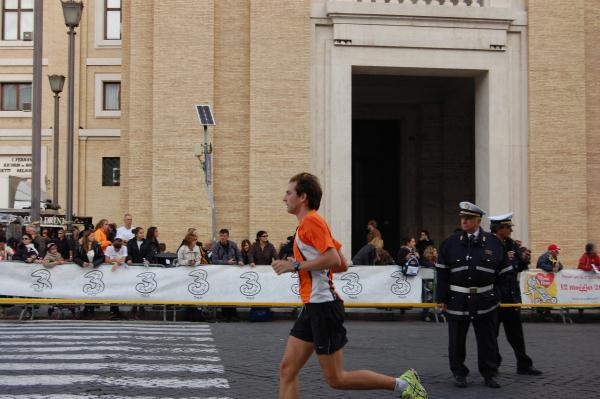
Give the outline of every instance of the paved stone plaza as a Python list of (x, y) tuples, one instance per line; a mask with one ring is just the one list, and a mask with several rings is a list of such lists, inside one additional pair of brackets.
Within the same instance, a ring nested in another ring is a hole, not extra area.
[[(188, 323), (77, 321), (3, 321), (0, 326), (0, 398), (22, 399), (165, 398), (276, 398), (278, 367), (291, 321), (286, 320), (267, 323)], [(432, 398), (476, 398), (557, 397), (596, 398), (600, 388), (597, 365), (600, 350), (597, 345), (597, 338), (600, 334), (600, 324), (525, 323), (529, 352), (538, 368), (545, 372), (541, 378), (515, 375), (515, 361), (502, 334), (500, 342), (501, 352), (505, 360), (499, 378), (502, 388), (498, 390), (486, 388), (476, 370), (474, 336), (470, 335), (467, 365), (472, 371), (468, 389), (453, 388), (447, 365), (446, 344), (446, 327), (440, 324), (411, 321), (348, 321), (349, 341), (345, 354), (346, 365), (350, 368), (370, 368), (381, 372), (397, 374), (410, 366), (418, 369)], [(307, 364), (301, 375), (301, 393), (304, 398), (384, 398), (395, 396), (386, 392), (337, 392), (326, 387), (314, 357)]]

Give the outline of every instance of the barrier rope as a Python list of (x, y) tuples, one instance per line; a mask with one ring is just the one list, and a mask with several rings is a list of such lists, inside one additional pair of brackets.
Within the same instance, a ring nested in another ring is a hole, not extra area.
[[(231, 302), (184, 301), (127, 300), (85, 299), (43, 298), (0, 298), (0, 304), (45, 304), (49, 305), (72, 304), (124, 305), (180, 305), (203, 306), (225, 306), (248, 307), (300, 307), (303, 305), (299, 302)], [(433, 308), (438, 307), (436, 303), (429, 302), (425, 303), (365, 303), (344, 303), (345, 308)], [(600, 303), (594, 304), (539, 304), (507, 303), (500, 306), (503, 308), (511, 308), (515, 307), (524, 308), (600, 308)]]

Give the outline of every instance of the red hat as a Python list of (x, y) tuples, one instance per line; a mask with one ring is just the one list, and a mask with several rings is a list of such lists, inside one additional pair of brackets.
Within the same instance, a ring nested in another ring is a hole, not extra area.
[(550, 251), (559, 251), (561, 248), (556, 244), (552, 243), (548, 245), (547, 250)]

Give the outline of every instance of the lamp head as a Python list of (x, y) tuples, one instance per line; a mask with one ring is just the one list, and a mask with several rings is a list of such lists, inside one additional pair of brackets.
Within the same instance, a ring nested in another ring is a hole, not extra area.
[(48, 75), (50, 85), (53, 93), (58, 94), (62, 92), (64, 84), (65, 78), (66, 77), (62, 75), (58, 75), (54, 74), (55, 75)]
[(81, 17), (83, 8), (83, 3), (79, 2), (76, 2), (72, 0), (66, 1), (62, 1), (63, 14), (66, 26), (70, 28), (74, 28), (78, 26), (80, 22)]

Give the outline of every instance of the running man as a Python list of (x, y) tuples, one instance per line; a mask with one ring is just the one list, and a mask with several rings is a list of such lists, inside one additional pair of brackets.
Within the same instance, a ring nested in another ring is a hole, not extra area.
[(363, 390), (378, 389), (396, 391), (403, 399), (424, 399), (428, 397), (415, 370), (410, 369), (397, 378), (376, 373), (369, 370), (346, 371), (343, 367), (343, 346), (347, 343), (346, 330), (343, 325), (344, 319), (344, 305), (333, 284), (333, 273), (347, 270), (347, 264), (340, 252), (341, 244), (334, 239), (327, 224), (321, 216), (316, 212), (319, 208), (322, 195), (322, 190), (317, 177), (308, 173), (300, 173), (290, 179), (284, 198), (288, 212), (296, 216), (299, 222), (293, 246), (294, 258), (273, 261), (272, 266), (277, 275), (297, 271), (300, 283), (300, 295), (304, 305), (290, 333), (280, 368), (280, 399), (294, 399), (299, 397), (299, 386), (298, 375), (301, 369), (314, 351), (318, 357), (318, 361), (329, 386), (335, 389), (348, 390)]

